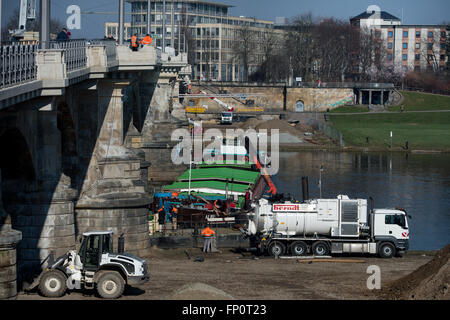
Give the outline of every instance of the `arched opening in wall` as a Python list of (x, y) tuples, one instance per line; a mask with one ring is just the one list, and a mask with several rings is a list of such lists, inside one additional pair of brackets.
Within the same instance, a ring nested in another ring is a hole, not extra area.
[[(26, 204), (24, 202), (28, 191), (32, 189), (32, 182), (36, 177), (31, 155), (27, 143), (19, 130), (15, 128), (11, 128), (0, 133), (0, 150), (2, 150), (2, 154), (0, 157), (1, 181), (2, 202), (6, 215), (0, 216), (0, 227), (5, 223), (11, 223), (13, 229), (22, 230), (23, 226), (17, 225), (18, 216)], [(10, 219), (7, 222), (8, 214)]]
[(304, 102), (302, 100), (298, 100), (295, 105), (295, 112), (304, 112)]
[(71, 187), (75, 188), (77, 184), (78, 172), (78, 159), (77, 155), (76, 134), (75, 128), (70, 110), (66, 103), (59, 103), (57, 110), (57, 127), (61, 133), (61, 142), (62, 164), (62, 170), (63, 174), (71, 178)]
[[(36, 189), (36, 174), (33, 163), (31, 152), (25, 139), (21, 132), (16, 128), (9, 128), (5, 130), (0, 130), (0, 150), (2, 150), (0, 158), (1, 180), (0, 190), (3, 209), (0, 207), (0, 229), (6, 224), (10, 224), (12, 228), (22, 232), (22, 238), (17, 249), (17, 264), (20, 265), (23, 255), (23, 249), (27, 247), (29, 234), (26, 233), (26, 229), (30, 230), (32, 227), (26, 217), (32, 215), (32, 201), (33, 193)], [(23, 275), (20, 271), (17, 275), (19, 284)]]

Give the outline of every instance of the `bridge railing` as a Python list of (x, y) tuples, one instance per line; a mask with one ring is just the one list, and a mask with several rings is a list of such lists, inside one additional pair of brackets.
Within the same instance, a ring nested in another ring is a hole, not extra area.
[(6, 45), (0, 46), (0, 88), (3, 88), (26, 82), (36, 80), (37, 70), (35, 62), (35, 56), (38, 48), (38, 44), (12, 44), (10, 45)]
[(115, 41), (113, 40), (100, 39), (96, 40), (89, 40), (88, 43), (90, 45), (99, 45), (104, 46), (106, 50), (107, 60), (110, 61), (116, 60), (117, 56), (117, 52), (116, 48), (117, 46)]
[(86, 52), (87, 42), (84, 40), (72, 40), (68, 41), (56, 41), (50, 43), (50, 49), (60, 49), (64, 50), (64, 61), (68, 72), (87, 67), (87, 57)]

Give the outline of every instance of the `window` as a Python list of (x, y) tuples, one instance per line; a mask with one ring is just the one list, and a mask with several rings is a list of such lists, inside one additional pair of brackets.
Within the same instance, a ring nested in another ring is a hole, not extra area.
[(445, 57), (447, 56), (444, 55), (440, 55), (440, 59), (441, 61), (445, 61)]
[(389, 31), (388, 33), (388, 37), (391, 38), (393, 37), (393, 31)]
[(420, 31), (416, 31), (416, 38), (420, 38), (421, 34), (421, 32)]
[(415, 45), (415, 49), (420, 49), (420, 43), (416, 43)]
[(392, 61), (392, 58), (393, 56), (390, 52), (387, 56), (388, 60), (391, 61)]
[(428, 38), (433, 38), (433, 31), (429, 31), (428, 34)]
[(415, 59), (416, 61), (420, 60), (420, 54), (415, 54)]
[(446, 43), (441, 43), (441, 49), (445, 50), (446, 48)]
[(403, 31), (403, 37), (406, 38), (408, 37), (408, 31)]
[(381, 36), (381, 32), (377, 30), (375, 33), (376, 38), (380, 38)]
[(408, 68), (405, 64), (403, 67), (403, 71), (406, 72), (408, 71)]
[(430, 50), (434, 49), (433, 48), (433, 43), (428, 43), (427, 45), (427, 49)]
[(407, 54), (403, 54), (402, 56), (402, 60), (405, 61), (407, 60)]
[(446, 38), (446, 33), (447, 32), (443, 31), (441, 33), (441, 38)]
[(401, 226), (403, 228), (405, 228), (406, 224), (405, 217), (404, 215), (397, 214), (395, 215), (386, 215), (385, 218), (385, 224), (393, 224)]
[(408, 43), (404, 42), (406, 43), (403, 43), (403, 49), (407, 49), (408, 47)]
[(392, 49), (393, 48), (393, 44), (394, 43), (390, 42), (388, 44), (388, 49)]

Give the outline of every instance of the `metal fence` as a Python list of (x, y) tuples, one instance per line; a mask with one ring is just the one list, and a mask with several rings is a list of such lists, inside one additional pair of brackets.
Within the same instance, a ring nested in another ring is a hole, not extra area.
[(38, 47), (38, 44), (12, 44), (10, 45), (6, 45), (0, 46), (0, 88), (3, 88), (25, 82), (36, 80), (37, 70), (35, 63), (35, 58)]
[(87, 57), (86, 52), (87, 42), (84, 40), (72, 40), (68, 41), (58, 41), (50, 43), (50, 49), (64, 49), (64, 61), (68, 72), (79, 69), (87, 67)]
[(337, 143), (340, 145), (338, 146), (344, 147), (345, 144), (344, 143), (343, 136), (341, 132), (329, 126), (322, 122), (318, 122), (318, 126), (320, 131), (321, 131), (327, 136)]

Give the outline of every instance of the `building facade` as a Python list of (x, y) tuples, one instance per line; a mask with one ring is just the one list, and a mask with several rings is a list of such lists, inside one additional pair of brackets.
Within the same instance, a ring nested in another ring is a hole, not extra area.
[[(282, 31), (273, 29), (274, 22), (245, 17), (236, 17), (228, 15), (229, 5), (221, 3), (193, 0), (174, 1), (168, 0), (150, 1), (150, 33), (157, 47), (172, 47), (177, 52), (189, 52), (189, 61), (192, 66), (192, 78), (198, 80), (221, 81), (245, 81), (248, 75), (256, 71), (263, 60), (262, 46), (260, 45), (261, 39), (265, 37), (268, 32), (280, 35)], [(127, 0), (131, 5), (131, 15), (130, 34), (136, 34), (141, 37), (148, 33), (147, 0)], [(240, 41), (244, 32), (251, 35), (247, 44), (252, 48), (250, 56), (246, 58), (246, 63), (242, 62), (236, 51), (236, 42)], [(110, 30), (113, 35), (118, 23), (107, 23), (105, 29), (105, 34), (107, 37)]]
[(449, 35), (445, 25), (403, 25), (400, 19), (382, 10), (376, 6), (369, 6), (367, 10), (359, 15), (350, 19), (350, 23), (356, 27), (363, 28), (371, 32), (375, 39), (381, 41), (383, 45), (385, 54), (383, 58), (386, 64), (390, 64), (404, 72), (409, 71), (438, 71), (444, 69), (448, 58), (446, 54), (447, 39)]
[[(109, 22), (105, 23), (105, 37), (113, 37), (114, 39), (118, 39), (118, 23), (114, 23)], [(126, 41), (130, 39), (131, 37), (131, 23), (124, 23), (125, 32), (124, 33), (124, 40)]]

